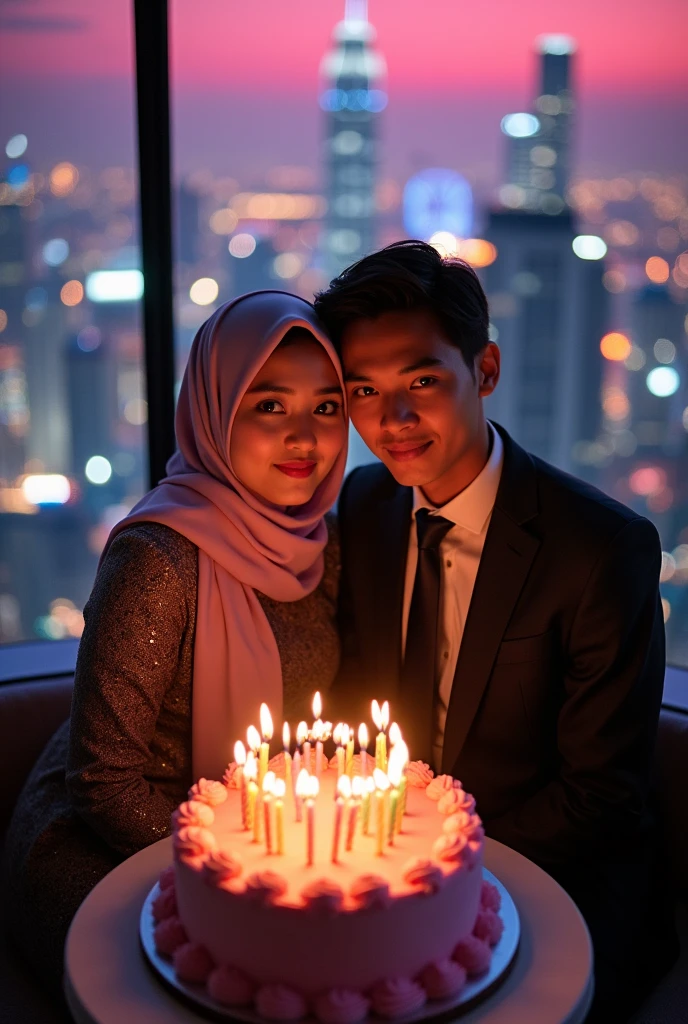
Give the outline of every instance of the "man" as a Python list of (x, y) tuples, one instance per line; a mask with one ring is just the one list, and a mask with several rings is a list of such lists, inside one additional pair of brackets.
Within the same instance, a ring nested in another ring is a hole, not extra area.
[(462, 261), (442, 259), (430, 245), (413, 241), (394, 244), (350, 267), (316, 298), (316, 309), (342, 355), (352, 422), (381, 463), (359, 468), (345, 482), (339, 505), (343, 568), (340, 608), (343, 662), (336, 690), (352, 716), (365, 714), (371, 696), (389, 698), (413, 755), (458, 778), (474, 796), (488, 835), (523, 853), (555, 876), (579, 904), (593, 936), (596, 964), (596, 1019), (619, 1021), (666, 968), (673, 950), (653, 887), (657, 835), (647, 800), (664, 673), (664, 626), (658, 587), (661, 551), (655, 526), (611, 498), (522, 450), (501, 427), (486, 421), (483, 404), (499, 381), (500, 351), (488, 338), (488, 304), (475, 272)]

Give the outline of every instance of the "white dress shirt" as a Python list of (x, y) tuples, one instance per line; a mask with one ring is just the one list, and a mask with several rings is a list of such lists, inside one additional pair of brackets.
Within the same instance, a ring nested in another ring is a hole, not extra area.
[(402, 657), (405, 650), (408, 621), (418, 558), (417, 534), (415, 520), (417, 509), (424, 508), (454, 523), (440, 544), (441, 570), (438, 665), (436, 723), (434, 746), (435, 768), (440, 768), (446, 717), (462, 637), (481, 556), (500, 480), (503, 461), (503, 443), (497, 430), (488, 422), (492, 445), (488, 460), (481, 472), (464, 490), (442, 507), (434, 508), (418, 487), (414, 487), (414, 499), (406, 569), (402, 623)]

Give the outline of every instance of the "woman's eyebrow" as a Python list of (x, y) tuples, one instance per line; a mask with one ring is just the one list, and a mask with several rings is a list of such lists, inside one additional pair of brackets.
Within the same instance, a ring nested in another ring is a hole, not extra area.
[[(247, 393), (251, 394), (260, 393), (275, 393), (279, 394), (292, 395), (297, 394), (294, 389), (281, 385), (270, 382), (260, 382), (248, 389)], [(313, 392), (317, 396), (321, 396), (333, 394), (342, 394), (342, 388), (338, 385), (329, 385), (317, 389)]]

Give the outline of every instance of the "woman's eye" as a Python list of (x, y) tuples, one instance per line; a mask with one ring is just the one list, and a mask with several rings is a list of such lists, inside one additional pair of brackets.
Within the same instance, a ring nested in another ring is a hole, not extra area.
[(317, 407), (315, 411), (317, 414), (328, 415), (334, 415), (340, 407), (340, 403), (333, 400), (328, 400)]
[(371, 395), (376, 393), (374, 388), (370, 386), (362, 385), (364, 386), (359, 386), (353, 389), (352, 394), (353, 396), (358, 398), (367, 397)]
[(429, 376), (425, 376), (416, 379), (411, 386), (413, 388), (421, 388), (419, 389), (427, 388), (433, 385), (437, 382), (437, 378)]
[(268, 399), (260, 402), (257, 406), (257, 411), (264, 413), (284, 413), (284, 408), (278, 400)]

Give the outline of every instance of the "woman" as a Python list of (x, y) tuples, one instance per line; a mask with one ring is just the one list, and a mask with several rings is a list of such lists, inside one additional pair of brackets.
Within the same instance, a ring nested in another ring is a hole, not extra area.
[(111, 533), (84, 616), (86, 624), (78, 655), (71, 718), (55, 735), (30, 776), (14, 814), (7, 841), (10, 930), (36, 972), (52, 985), (60, 985), (65, 935), (76, 909), (92, 887), (123, 858), (170, 833), (170, 814), (195, 778), (221, 778), (236, 740), (257, 717), (260, 701), (266, 701), (278, 720), (304, 718), (314, 689), (327, 690), (337, 669), (339, 649), (334, 620), (339, 548), (323, 517), (337, 497), (346, 459), (346, 419), (341, 374), (335, 352), (319, 327), (309, 302), (274, 290), (247, 295), (220, 308), (199, 330), (191, 349), (175, 416), (178, 450), (167, 465), (168, 474)]

